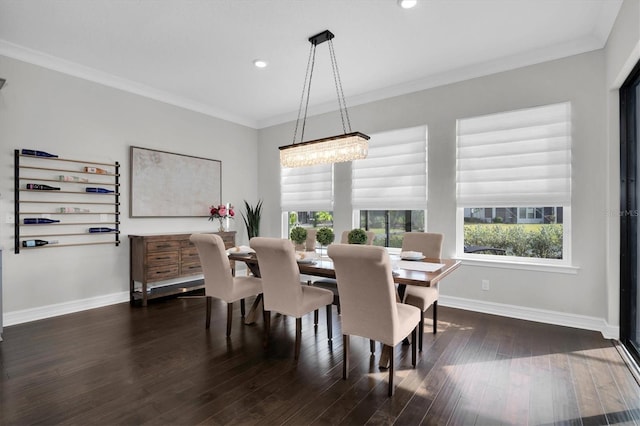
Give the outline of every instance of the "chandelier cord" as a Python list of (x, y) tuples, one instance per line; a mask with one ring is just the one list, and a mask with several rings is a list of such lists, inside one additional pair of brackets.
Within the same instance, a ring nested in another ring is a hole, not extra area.
[(301, 142), (304, 141), (304, 134), (306, 126), (306, 122), (307, 114), (309, 103), (311, 87), (312, 79), (315, 63), (316, 49), (316, 45), (313, 45), (313, 53), (311, 63), (311, 67), (310, 71), (309, 76), (307, 95), (305, 107), (304, 117), (302, 127), (301, 138)]
[[(306, 69), (304, 82), (302, 92), (300, 99), (299, 107), (295, 127), (293, 139), (292, 144), (295, 144), (302, 111), (302, 108), (304, 100), (305, 92), (307, 88), (307, 83), (309, 80), (309, 87), (310, 85), (309, 76), (309, 72), (312, 62), (312, 55), (315, 62), (315, 46), (311, 45), (309, 52), (308, 61)], [(302, 131), (301, 141), (303, 140), (304, 130), (306, 119), (306, 107)], [(308, 106), (309, 98), (307, 95), (307, 108)]]
[[(345, 98), (343, 90), (336, 58), (332, 38), (328, 42), (330, 55), (334, 77), (334, 83), (336, 87), (336, 90), (342, 122), (344, 134), (347, 134), (347, 128), (348, 125), (349, 133), (352, 131)], [(345, 127), (345, 117), (346, 119), (346, 125)]]

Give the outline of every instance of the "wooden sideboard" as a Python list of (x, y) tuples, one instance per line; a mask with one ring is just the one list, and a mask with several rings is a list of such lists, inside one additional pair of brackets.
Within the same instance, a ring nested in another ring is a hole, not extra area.
[[(192, 233), (177, 233), (173, 234), (159, 234), (129, 235), (130, 245), (130, 304), (140, 299), (145, 307), (149, 299), (173, 295), (204, 288), (204, 280), (193, 276), (202, 274), (202, 270), (197, 249), (189, 240)], [(221, 236), (227, 248), (235, 246), (236, 231), (228, 232), (210, 232)], [(148, 284), (156, 283), (171, 280), (170, 284), (153, 287)], [(140, 287), (136, 288), (135, 282), (141, 283)], [(176, 279), (181, 281), (175, 283)]]

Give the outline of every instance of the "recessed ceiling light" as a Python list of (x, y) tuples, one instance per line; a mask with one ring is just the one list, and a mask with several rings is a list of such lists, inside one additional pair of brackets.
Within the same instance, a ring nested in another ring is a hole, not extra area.
[(263, 68), (267, 67), (268, 63), (267, 61), (259, 59), (257, 59), (253, 61), (254, 66), (258, 68)]
[(417, 0), (398, 0), (398, 4), (401, 8), (405, 9), (409, 9), (415, 7), (417, 4)]

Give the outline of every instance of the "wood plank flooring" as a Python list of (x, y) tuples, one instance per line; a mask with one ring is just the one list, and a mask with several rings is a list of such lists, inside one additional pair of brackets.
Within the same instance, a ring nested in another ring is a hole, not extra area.
[(387, 398), (387, 371), (377, 368), (377, 358), (370, 357), (368, 340), (351, 337), (350, 379), (341, 379), (342, 342), (338, 314), (333, 309), (334, 335), (332, 346), (328, 345), (322, 311), (317, 332), (313, 331), (313, 315), (304, 318), (300, 361), (293, 361), (295, 319), (274, 315), (270, 348), (262, 349), (262, 320), (251, 326), (243, 325), (236, 305), (230, 340), (225, 338), (226, 305), (214, 299), (211, 330), (204, 330), (204, 299), (169, 299), (152, 301), (147, 308), (117, 305), (4, 328), (4, 341), (0, 343), (0, 425), (226, 425), (387, 424), (410, 425), (534, 425), (569, 424), (581, 425), (640, 424), (640, 389), (611, 342), (602, 338), (599, 333), (517, 320), (442, 307), (439, 311), (439, 332), (433, 336), (430, 321), (426, 321), (423, 353), (419, 353), (417, 369), (411, 369), (409, 345), (396, 348), (396, 394)]

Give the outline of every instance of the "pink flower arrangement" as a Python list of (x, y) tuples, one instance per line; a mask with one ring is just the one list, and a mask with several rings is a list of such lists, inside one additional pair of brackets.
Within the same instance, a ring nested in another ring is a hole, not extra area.
[(217, 206), (210, 206), (210, 215), (209, 220), (230, 218), (233, 219), (235, 215), (232, 205), (227, 206), (222, 204)]

